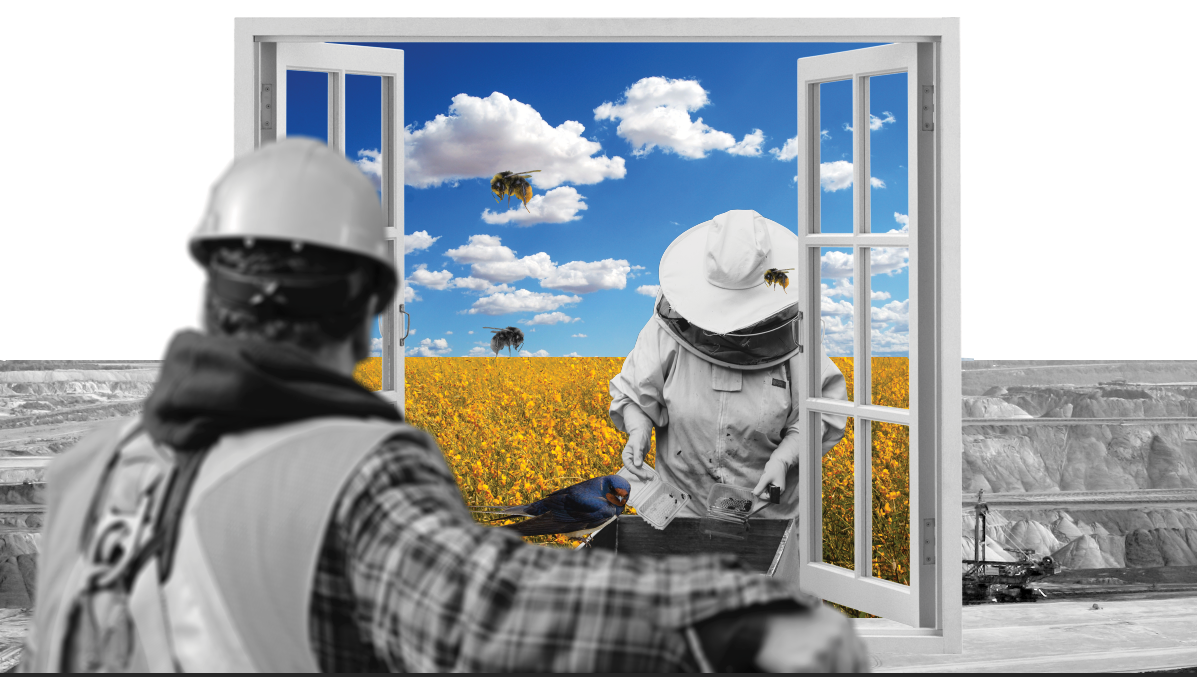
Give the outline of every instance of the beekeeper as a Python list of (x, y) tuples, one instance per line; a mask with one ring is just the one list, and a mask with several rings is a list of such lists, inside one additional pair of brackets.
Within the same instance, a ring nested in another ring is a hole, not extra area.
[(82, 672), (579, 672), (735, 670), (867, 670), (867, 655), (846, 618), (781, 580), (749, 573), (726, 558), (646, 559), (598, 551), (576, 552), (528, 545), (515, 532), (476, 524), (465, 507), (453, 474), (432, 436), (405, 424), (397, 408), (352, 379), (355, 363), (367, 356), (372, 319), (395, 295), (399, 279), (385, 239), (386, 221), (371, 182), (342, 154), (313, 140), (285, 139), (238, 159), (213, 189), (207, 215), (191, 242), (191, 253), (207, 272), (203, 332), (182, 331), (173, 338), (142, 415), (99, 428), (50, 464), (35, 613), (23, 648), (22, 670)]
[[(610, 414), (615, 426), (629, 434), (620, 473), (633, 478), (633, 498), (637, 481), (651, 477), (643, 461), (656, 427), (656, 469), (662, 479), (692, 497), (681, 516), (704, 516), (708, 494), (716, 482), (744, 487), (765, 498), (770, 483), (781, 488), (781, 505), (764, 508), (760, 517), (782, 519), (798, 515), (799, 408), (793, 381), (799, 370), (798, 295), (778, 284), (766, 285), (765, 273), (772, 269), (797, 269), (799, 247), (795, 233), (749, 209), (725, 212), (680, 234), (665, 251), (660, 264), (660, 285), (653, 316), (641, 331), (619, 374), (610, 381)], [(822, 373), (822, 398), (846, 399), (845, 379), (833, 362), (822, 353), (817, 357)], [(843, 436), (847, 417), (822, 414), (822, 453), (833, 448)]]

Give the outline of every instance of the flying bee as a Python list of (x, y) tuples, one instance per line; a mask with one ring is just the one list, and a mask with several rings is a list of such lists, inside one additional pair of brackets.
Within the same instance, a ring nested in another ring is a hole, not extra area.
[(789, 281), (786, 272), (794, 269), (778, 269), (770, 268), (764, 274), (764, 279), (766, 284), (770, 286), (776, 284), (784, 290), (788, 287)]
[(492, 330), (493, 335), (491, 341), (491, 347), (497, 357), (498, 353), (504, 348), (508, 348), (510, 356), (512, 348), (516, 351), (520, 350), (524, 342), (524, 334), (519, 328), (512, 326), (501, 328), (483, 327)]
[(496, 174), (491, 181), (491, 188), (497, 202), (501, 202), (502, 197), (507, 196), (510, 204), (510, 198), (513, 196), (521, 200), (525, 207), (525, 210), (530, 212), (527, 207), (527, 203), (533, 196), (532, 188), (526, 177), (531, 174), (542, 170), (532, 170), (523, 172), (518, 172), (503, 171)]

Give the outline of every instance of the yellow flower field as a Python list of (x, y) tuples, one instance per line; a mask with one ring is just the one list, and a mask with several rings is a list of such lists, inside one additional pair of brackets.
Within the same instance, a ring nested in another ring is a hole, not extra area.
[[(456, 477), (467, 505), (506, 505), (526, 503), (574, 482), (616, 472), (622, 465), (620, 455), (627, 438), (610, 424), (608, 382), (621, 369), (623, 358), (405, 358), (407, 420), (434, 435)], [(908, 432), (904, 426), (873, 423), (873, 576), (905, 584), (909, 582)], [(824, 562), (853, 568), (853, 423), (850, 419), (844, 440), (823, 458)], [(907, 358), (873, 358), (873, 402), (887, 406), (908, 406)], [(380, 359), (373, 358), (360, 363), (354, 377), (368, 389), (380, 390)], [(853, 390), (852, 358), (832, 358), (846, 376), (850, 398)], [(565, 545), (571, 541), (563, 537), (538, 537), (533, 541)]]

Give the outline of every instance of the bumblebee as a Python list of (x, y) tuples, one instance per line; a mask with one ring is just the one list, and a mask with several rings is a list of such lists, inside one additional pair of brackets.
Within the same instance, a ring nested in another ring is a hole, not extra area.
[(776, 269), (770, 268), (764, 274), (764, 280), (767, 285), (772, 286), (775, 284), (779, 286), (784, 290), (788, 287), (789, 281), (786, 272), (794, 269)]
[(504, 196), (507, 196), (510, 204), (510, 198), (513, 196), (521, 200), (525, 207), (525, 210), (530, 212), (527, 207), (527, 203), (533, 196), (532, 188), (526, 177), (531, 174), (542, 170), (531, 170), (523, 172), (517, 172), (503, 171), (495, 174), (491, 181), (491, 189), (499, 203)]
[(504, 348), (508, 348), (510, 356), (512, 348), (516, 351), (520, 350), (524, 342), (524, 334), (519, 328), (512, 326), (501, 328), (483, 327), (492, 330), (493, 335), (491, 341), (491, 347), (497, 357), (498, 353)]

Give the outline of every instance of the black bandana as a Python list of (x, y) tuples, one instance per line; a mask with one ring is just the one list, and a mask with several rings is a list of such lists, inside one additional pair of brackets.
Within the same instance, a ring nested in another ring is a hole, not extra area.
[(351, 378), (318, 366), (303, 350), (278, 343), (210, 336), (187, 330), (176, 335), (169, 346), (158, 381), (144, 405), (143, 426), (154, 440), (181, 451), (204, 450), (224, 434), (325, 416), (377, 417), (400, 422), (403, 418), (393, 405), (364, 388)]

